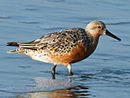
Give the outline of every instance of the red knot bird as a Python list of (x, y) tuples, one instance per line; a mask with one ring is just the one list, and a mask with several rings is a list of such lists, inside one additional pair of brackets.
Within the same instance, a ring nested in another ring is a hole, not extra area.
[(98, 43), (99, 37), (102, 35), (107, 35), (112, 37), (120, 41), (121, 39), (109, 32), (106, 28), (105, 24), (101, 21), (92, 21), (87, 25), (85, 29), (79, 28), (75, 28), (67, 29), (49, 34), (42, 37), (33, 41), (25, 43), (12, 42), (8, 42), (8, 46), (16, 46), (20, 48), (10, 51), (8, 52), (10, 53), (14, 53), (25, 54), (31, 57), (32, 59), (40, 61), (54, 64), (53, 68), (52, 69), (52, 74), (54, 77), (55, 73), (55, 69), (58, 64), (62, 64), (68, 68), (69, 74), (70, 75), (72, 75), (73, 74), (71, 70), (71, 64), (82, 60), (86, 58), (92, 54), (96, 48)]

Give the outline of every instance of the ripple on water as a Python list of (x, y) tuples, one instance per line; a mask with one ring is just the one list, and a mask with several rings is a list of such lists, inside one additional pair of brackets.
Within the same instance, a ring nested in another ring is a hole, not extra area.
[(46, 1), (53, 2), (65, 2), (65, 0), (48, 0)]
[(95, 53), (96, 56), (98, 56), (92, 59), (105, 60), (109, 60), (113, 57), (115, 57), (117, 56), (112, 54), (108, 53), (110, 54), (106, 53)]
[(39, 24), (40, 22), (39, 21), (31, 20), (23, 20), (18, 23), (30, 24)]
[(32, 7), (26, 7), (25, 10), (32, 11), (36, 11), (40, 9), (33, 7)]
[(81, 81), (79, 82), (84, 84), (82, 85), (91, 85), (92, 83), (92, 86), (99, 86), (103, 84), (107, 86), (111, 86), (115, 87), (113, 86), (117, 87), (115, 86), (121, 87), (126, 86), (130, 86), (130, 69), (120, 69), (109, 67), (102, 67), (104, 68), (99, 69), (101, 68), (97, 69), (93, 70), (94, 71), (86, 70), (87, 71), (83, 70), (82, 73), (80, 70), (80, 74), (78, 73), (77, 73), (79, 71), (76, 71), (75, 75), (76, 74), (76, 75), (78, 74), (78, 76), (76, 77), (74, 77), (72, 78), (76, 81)]
[(108, 25), (119, 25), (126, 24), (130, 24), (130, 23), (129, 19), (113, 19), (111, 20), (107, 21), (109, 20), (104, 20), (104, 22)]
[(124, 46), (130, 46), (130, 43), (128, 42), (126, 42), (121, 44)]
[(19, 67), (24, 69), (31, 68), (31, 66), (24, 65), (20, 65)]
[(60, 25), (40, 25), (40, 28), (46, 30), (58, 30), (67, 29), (68, 27)]
[[(119, 25), (126, 24), (130, 24), (130, 19), (123, 19), (109, 18), (89, 18), (85, 19), (87, 18), (81, 20), (83, 21), (81, 22), (85, 23), (89, 23), (90, 21), (97, 20), (103, 21), (106, 25)], [(87, 20), (87, 21), (86, 22), (86, 20)]]
[(0, 19), (10, 19), (12, 17), (5, 14), (1, 14), (0, 12)]
[(125, 85), (130, 86), (130, 69), (118, 69), (108, 68), (104, 68), (101, 70), (96, 74), (94, 74), (96, 75), (92, 77), (92, 81), (93, 80), (98, 83), (98, 81), (101, 81), (103, 83), (107, 83), (107, 85), (112, 86), (110, 85), (121, 86), (127, 86)]
[(105, 24), (110, 25), (119, 25), (126, 24), (130, 24), (130, 20), (128, 19), (117, 19), (111, 18), (113, 19), (103, 19), (102, 21), (106, 22), (105, 23)]
[(27, 7), (26, 5), (24, 9), (28, 11), (35, 11), (40, 10), (41, 7), (40, 6), (32, 5), (27, 5)]

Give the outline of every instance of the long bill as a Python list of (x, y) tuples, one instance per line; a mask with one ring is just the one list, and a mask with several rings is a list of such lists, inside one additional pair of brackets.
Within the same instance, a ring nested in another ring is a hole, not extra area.
[(106, 35), (107, 35), (120, 41), (122, 40), (107, 30), (106, 31)]

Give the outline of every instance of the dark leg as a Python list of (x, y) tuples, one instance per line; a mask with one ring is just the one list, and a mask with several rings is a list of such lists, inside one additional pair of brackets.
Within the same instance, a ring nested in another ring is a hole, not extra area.
[(73, 77), (69, 77), (68, 82), (68, 83), (72, 82), (71, 78)]
[(54, 65), (52, 69), (52, 79), (55, 79), (55, 69), (57, 65)]
[(69, 75), (72, 76), (73, 74), (71, 70), (71, 65), (70, 64), (68, 65), (67, 66), (69, 73)]

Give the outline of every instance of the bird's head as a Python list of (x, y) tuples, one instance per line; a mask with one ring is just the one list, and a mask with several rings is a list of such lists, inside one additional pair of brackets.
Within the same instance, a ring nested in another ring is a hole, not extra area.
[(94, 38), (97, 38), (101, 35), (107, 35), (120, 41), (121, 39), (116, 36), (107, 30), (105, 24), (101, 21), (96, 21), (98, 20), (94, 21), (93, 21), (89, 23), (86, 27), (86, 32), (90, 33)]

